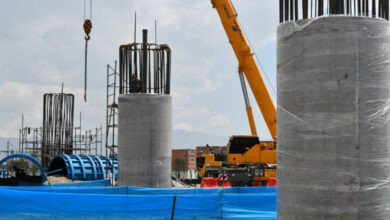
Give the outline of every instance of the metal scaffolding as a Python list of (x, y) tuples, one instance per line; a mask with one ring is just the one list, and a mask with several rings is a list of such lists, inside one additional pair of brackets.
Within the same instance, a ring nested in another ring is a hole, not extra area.
[[(88, 130), (82, 131), (81, 126), (73, 128), (72, 137), (73, 141), (72, 146), (72, 151), (67, 153), (73, 154), (84, 155), (99, 155), (98, 148), (102, 153), (102, 127), (98, 128), (94, 130)], [(42, 155), (43, 149), (43, 127), (36, 128), (28, 127), (24, 127), (19, 130), (19, 152), (25, 153), (31, 155), (36, 158), (50, 158), (55, 155)], [(58, 144), (57, 140), (53, 140), (53, 143), (48, 143), (50, 146), (54, 144)], [(66, 153), (64, 152), (57, 152), (56, 150), (56, 154)], [(42, 165), (46, 168), (48, 164), (44, 166), (41, 160)]]
[[(6, 150), (0, 150), (0, 159), (11, 154), (15, 153), (15, 146), (12, 145), (9, 140), (7, 140), (6, 145)], [(12, 146), (14, 149), (11, 149)]]
[(106, 155), (109, 159), (117, 156), (118, 152), (117, 131), (118, 127), (118, 96), (119, 88), (118, 84), (119, 78), (119, 74), (117, 71), (117, 60), (115, 63), (114, 68), (107, 64), (107, 82), (106, 117)]

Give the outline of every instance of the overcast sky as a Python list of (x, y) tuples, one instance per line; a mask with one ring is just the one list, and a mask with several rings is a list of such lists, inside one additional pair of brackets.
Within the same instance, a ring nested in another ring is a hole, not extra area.
[[(249, 124), (246, 115), (244, 102), (237, 72), (237, 61), (223, 29), (216, 10), (211, 7), (210, 0), (117, 0), (113, 1), (93, 0), (92, 28), (88, 60), (88, 103), (83, 103), (84, 33), (82, 27), (84, 15), (83, 0), (10, 0), (2, 1), (0, 27), (0, 137), (17, 137), (21, 122), (21, 115), (24, 114), (26, 124), (32, 127), (42, 126), (42, 97), (44, 93), (60, 92), (61, 82), (65, 84), (65, 92), (75, 93), (75, 111), (83, 113), (83, 128), (105, 127), (106, 73), (106, 64), (113, 64), (118, 58), (119, 46), (133, 41), (133, 33), (134, 11), (137, 11), (138, 40), (141, 38), (141, 28), (149, 28), (150, 36), (154, 36), (154, 20), (158, 19), (158, 42), (169, 44), (173, 54), (172, 67), (173, 129), (227, 137), (234, 134), (250, 134)], [(275, 99), (276, 93), (271, 87), (276, 88), (276, 30), (278, 23), (278, 1), (262, 0), (233, 0), (242, 26), (263, 66), (271, 82), (268, 86), (271, 94)], [(271, 139), (256, 103), (250, 94), (260, 139)]]

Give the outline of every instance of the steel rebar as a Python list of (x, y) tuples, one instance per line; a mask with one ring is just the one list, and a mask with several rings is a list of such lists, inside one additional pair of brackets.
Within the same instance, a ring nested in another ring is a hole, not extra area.
[[(326, 15), (333, 15), (331, 14), (339, 15), (354, 16), (365, 17), (380, 18), (384, 19), (389, 20), (389, 0), (327, 0), (326, 2), (323, 0), (279, 0), (279, 17), (280, 23), (302, 19), (313, 18)], [(302, 17), (299, 15), (302, 14)]]

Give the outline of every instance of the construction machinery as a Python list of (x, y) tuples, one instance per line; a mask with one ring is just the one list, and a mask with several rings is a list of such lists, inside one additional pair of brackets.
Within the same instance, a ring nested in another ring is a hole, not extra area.
[[(260, 71), (259, 67), (254, 58), (254, 54), (237, 18), (237, 13), (231, 1), (232, 0), (211, 0), (212, 5), (217, 11), (238, 61), (238, 69), (241, 85), (243, 91), (248, 119), (252, 135), (248, 136), (232, 136), (229, 141), (227, 148), (226, 159), (223, 161), (215, 161), (215, 158), (209, 154), (203, 154), (198, 157), (198, 174), (199, 178), (208, 177), (216, 177), (227, 174), (233, 186), (266, 185), (270, 179), (275, 180), (276, 176), (276, 109)], [(260, 141), (258, 137), (245, 83), (245, 77), (249, 85), (259, 107), (272, 138), (272, 141)]]

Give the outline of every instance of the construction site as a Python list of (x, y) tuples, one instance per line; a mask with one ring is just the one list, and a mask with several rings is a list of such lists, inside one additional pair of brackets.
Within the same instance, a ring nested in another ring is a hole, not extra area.
[[(83, 0), (83, 22), (74, 18), (81, 8), (66, 2), (41, 2), (39, 7), (26, 1), (27, 7), (8, 2), (3, 13), (10, 16), (6, 27), (0, 29), (0, 47), (6, 52), (0, 52), (0, 74), (4, 82), (0, 82), (0, 195), (0, 219), (244, 219), (283, 220), (341, 219), (354, 220), (390, 220), (390, 0), (278, 0), (271, 1), (205, 0), (183, 4), (180, 0), (164, 1), (137, 1), (106, 3), (99, 1)], [(31, 39), (23, 44), (12, 29), (19, 20), (8, 12), (19, 7)], [(8, 48), (25, 49), (25, 53), (6, 53)], [(45, 10), (50, 20), (33, 22), (35, 17), (41, 19)], [(30, 43), (40, 39), (43, 43)]]

